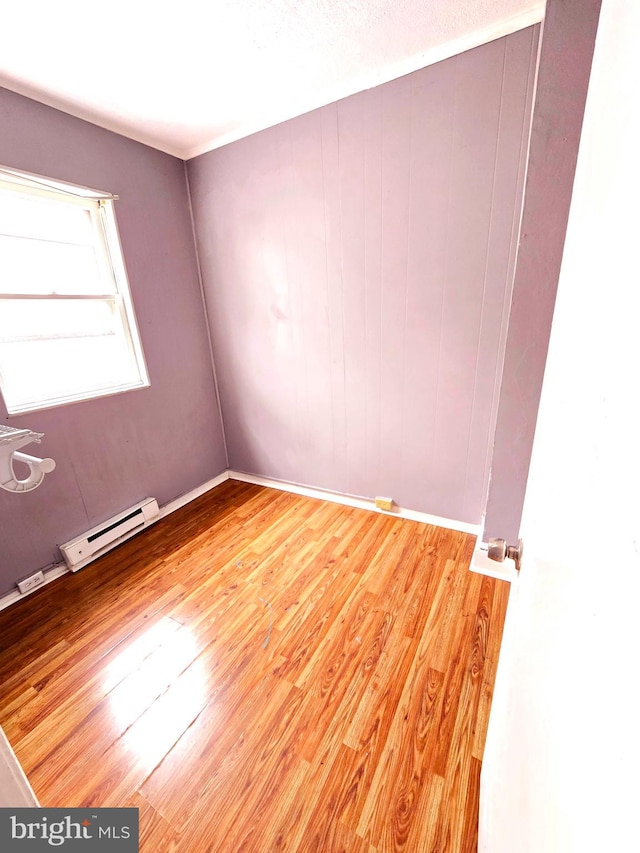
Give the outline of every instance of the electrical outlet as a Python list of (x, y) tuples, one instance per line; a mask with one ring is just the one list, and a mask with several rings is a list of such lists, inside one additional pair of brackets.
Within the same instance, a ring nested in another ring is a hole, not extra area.
[(375, 498), (375, 506), (380, 509), (387, 511), (391, 511), (393, 506), (393, 502), (392, 498), (382, 497), (379, 496)]
[(34, 574), (24, 579), (17, 584), (20, 592), (23, 594), (28, 592), (40, 585), (44, 583), (44, 575), (42, 571), (39, 571)]

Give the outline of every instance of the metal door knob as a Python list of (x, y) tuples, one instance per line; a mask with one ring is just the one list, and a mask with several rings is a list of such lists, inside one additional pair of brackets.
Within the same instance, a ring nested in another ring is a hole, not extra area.
[(491, 538), (488, 543), (488, 558), (501, 563), (508, 558), (514, 560), (516, 568), (519, 572), (523, 551), (523, 541), (519, 538), (517, 546), (508, 546), (505, 539), (500, 538)]

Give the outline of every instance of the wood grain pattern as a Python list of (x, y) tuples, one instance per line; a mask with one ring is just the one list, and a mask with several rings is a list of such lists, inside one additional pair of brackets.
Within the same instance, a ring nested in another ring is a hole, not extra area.
[(75, 575), (68, 575), (0, 615), (0, 720), (43, 806), (138, 806), (143, 853), (240, 853), (273, 851), (339, 853), (473, 853), (476, 849), (480, 766), (508, 591), (507, 584), (468, 572), (474, 539), (463, 534), (229, 480)]

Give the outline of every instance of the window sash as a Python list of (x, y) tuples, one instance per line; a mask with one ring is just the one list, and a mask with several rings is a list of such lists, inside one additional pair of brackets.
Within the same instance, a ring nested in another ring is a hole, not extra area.
[[(26, 292), (16, 292), (11, 279), (0, 267), (0, 384), (9, 414), (20, 414), (150, 385), (124, 265), (112, 202), (117, 196), (36, 177), (0, 167), (0, 190), (10, 189), (22, 196), (31, 196), (80, 206), (89, 213), (92, 226), (88, 242), (47, 241), (46, 236), (46, 212), (43, 218), (42, 237), (15, 235), (19, 239), (41, 244), (40, 257), (26, 273), (14, 275), (13, 282)], [(96, 270), (89, 262), (87, 277), (82, 274), (82, 257), (74, 277), (66, 281), (64, 274), (46, 280), (47, 251), (54, 261), (64, 257), (66, 251), (48, 250), (46, 244), (60, 242), (72, 246), (67, 257), (73, 257), (73, 245), (83, 254), (89, 246), (95, 253)], [(13, 244), (13, 257), (19, 268), (23, 251), (27, 268), (31, 252)]]
[(41, 194), (53, 194), (57, 199), (64, 195), (67, 200), (73, 200), (113, 201), (118, 200), (119, 196), (114, 194), (59, 180), (48, 178), (34, 173), (17, 170), (4, 166), (0, 166), (0, 186), (5, 185), (10, 188), (25, 192)]

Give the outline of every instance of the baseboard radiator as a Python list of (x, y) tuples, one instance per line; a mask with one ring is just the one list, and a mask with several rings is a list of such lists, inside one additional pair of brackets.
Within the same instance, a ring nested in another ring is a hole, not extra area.
[(78, 571), (90, 562), (118, 545), (158, 519), (159, 509), (156, 499), (152, 498), (147, 498), (134, 506), (116, 515), (78, 537), (60, 546), (61, 551), (67, 565), (71, 571)]

